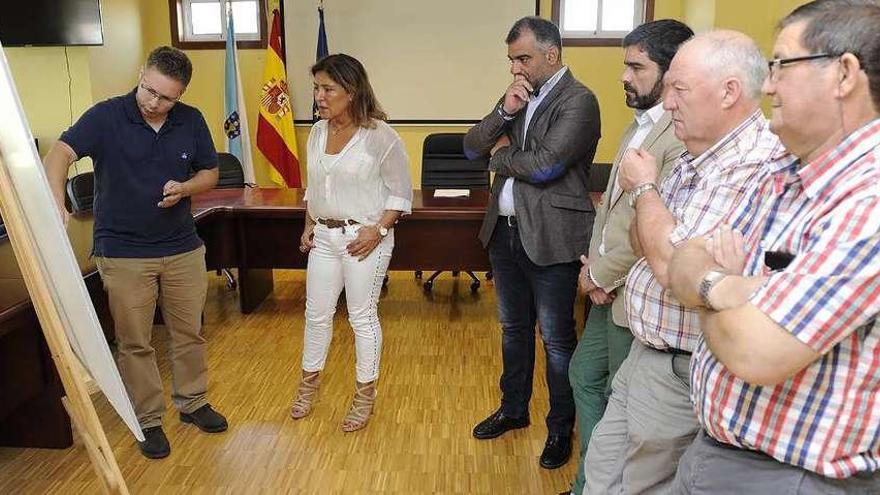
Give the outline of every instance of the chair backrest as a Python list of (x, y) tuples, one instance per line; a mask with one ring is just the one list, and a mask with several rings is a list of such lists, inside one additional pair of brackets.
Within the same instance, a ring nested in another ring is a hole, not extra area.
[(468, 160), (463, 151), (463, 133), (438, 133), (426, 136), (423, 145), (421, 186), (429, 188), (448, 188), (487, 189), (489, 185), (488, 158)]
[(219, 179), (216, 188), (220, 189), (231, 188), (241, 188), (245, 187), (244, 175), (242, 166), (237, 157), (229, 153), (221, 152), (217, 152), (218, 157)]
[(84, 172), (68, 179), (66, 186), (67, 198), (70, 204), (70, 208), (73, 213), (91, 211), (93, 207), (94, 197), (94, 172)]

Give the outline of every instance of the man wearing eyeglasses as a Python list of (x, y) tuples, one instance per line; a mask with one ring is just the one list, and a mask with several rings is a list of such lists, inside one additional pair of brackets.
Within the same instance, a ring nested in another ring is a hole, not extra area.
[(628, 354), (615, 375), (605, 413), (593, 431), (585, 461), (585, 494), (667, 492), (674, 478), (678, 460), (699, 430), (690, 399), (689, 362), (700, 335), (698, 312), (684, 308), (667, 289), (667, 266), (675, 245), (714, 231), (728, 212), (739, 209), (749, 199), (745, 195), (767, 161), (783, 151), (778, 138), (771, 133), (759, 107), (761, 86), (767, 71), (765, 60), (753, 40), (736, 31), (714, 31), (696, 36), (679, 47), (664, 78), (663, 107), (670, 112), (676, 136), (687, 149), (662, 182), (658, 181), (657, 159), (645, 150), (628, 149), (620, 166), (619, 181), (635, 210), (631, 239), (635, 251), (644, 255), (629, 270), (623, 295), (629, 326), (634, 338)]
[(820, 0), (797, 8), (781, 21), (768, 76), (763, 88), (772, 106), (771, 128), (792, 154), (768, 166), (766, 177), (754, 188), (749, 205), (729, 221), (744, 232), (724, 228), (707, 240), (690, 242), (677, 250), (670, 265), (671, 288), (682, 303), (704, 309), (701, 341), (694, 353), (691, 378), (692, 394), (702, 431), (682, 458), (674, 485), (676, 493), (790, 493), (794, 486), (797, 493), (880, 493), (880, 393), (880, 298), (880, 40), (880, 5), (864, 0)]
[(169, 337), (173, 387), (172, 398), (182, 422), (194, 424), (204, 432), (226, 431), (228, 421), (211, 407), (206, 398), (207, 381), (206, 342), (201, 333), (201, 318), (207, 290), (205, 247), (196, 233), (189, 197), (212, 188), (218, 180), (217, 155), (205, 120), (197, 109), (179, 102), (192, 76), (192, 65), (183, 51), (161, 46), (150, 53), (136, 88), (126, 95), (112, 98), (92, 107), (60, 137), (44, 159), (47, 176), (63, 219), (67, 219), (64, 197), (68, 169), (73, 162), (87, 156), (93, 160), (95, 177), (93, 254), (108, 296), (117, 340), (117, 364), (145, 436), (138, 448), (146, 458), (161, 458), (170, 455), (170, 446), (161, 426), (165, 407), (162, 383), (151, 341), (153, 316), (159, 300)]

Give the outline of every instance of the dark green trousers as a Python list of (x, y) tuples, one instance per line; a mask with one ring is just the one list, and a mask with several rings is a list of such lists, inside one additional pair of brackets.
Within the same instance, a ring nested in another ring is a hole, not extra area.
[(580, 448), (577, 473), (571, 492), (579, 495), (583, 490), (585, 481), (584, 474), (584, 459), (592, 432), (604, 413), (611, 390), (612, 379), (623, 361), (627, 357), (633, 338), (631, 331), (614, 323), (610, 304), (601, 306), (593, 305), (590, 310), (584, 331), (569, 364), (569, 377), (576, 406), (578, 443)]

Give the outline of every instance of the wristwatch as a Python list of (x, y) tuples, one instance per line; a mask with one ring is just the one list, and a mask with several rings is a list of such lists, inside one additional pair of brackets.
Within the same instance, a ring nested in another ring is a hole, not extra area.
[(657, 190), (656, 184), (648, 182), (640, 185), (632, 189), (629, 194), (629, 206), (635, 208), (636, 203), (638, 198), (642, 195), (651, 190)]
[(722, 280), (728, 275), (721, 271), (713, 269), (707, 272), (703, 277), (699, 285), (698, 291), (700, 299), (705, 307), (710, 310), (714, 311), (717, 309), (710, 303), (709, 296), (712, 289)]
[(376, 224), (375, 226), (379, 234), (382, 238), (386, 237), (388, 233), (389, 232), (387, 228), (380, 224)]
[(498, 106), (497, 112), (505, 121), (509, 121), (514, 119), (515, 118), (515, 114), (510, 114), (505, 111), (503, 107), (503, 102), (501, 102)]

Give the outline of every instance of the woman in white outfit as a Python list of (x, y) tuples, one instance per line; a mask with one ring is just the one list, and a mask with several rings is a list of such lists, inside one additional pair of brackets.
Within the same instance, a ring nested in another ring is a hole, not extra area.
[(291, 408), (291, 416), (297, 420), (308, 415), (316, 396), (332, 336), (333, 319), (339, 295), (345, 289), (350, 324), (354, 332), (356, 352), (356, 387), (351, 407), (342, 424), (342, 429), (349, 432), (365, 428), (373, 407), (379, 370), (382, 336), (377, 307), (379, 297), (394, 245), (393, 227), (398, 218), (411, 211), (412, 189), (408, 158), (400, 136), (385, 122), (386, 116), (377, 102), (362, 64), (349, 55), (335, 54), (323, 58), (312, 67), (315, 100), (321, 120), (312, 127), (308, 142), (308, 185), (306, 193), (307, 211), (300, 249), (309, 252), (306, 288), (305, 331), (301, 382)]

